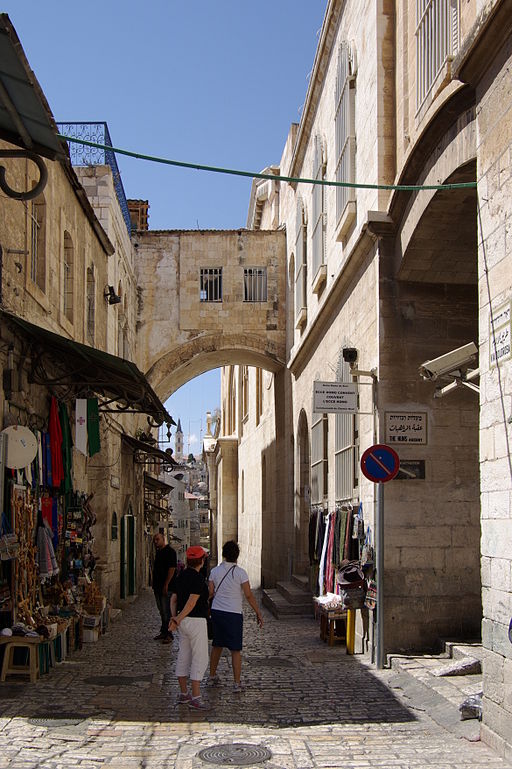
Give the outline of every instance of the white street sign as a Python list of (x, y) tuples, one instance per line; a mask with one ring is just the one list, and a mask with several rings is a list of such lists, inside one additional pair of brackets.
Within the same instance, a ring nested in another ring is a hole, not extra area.
[(313, 406), (313, 413), (357, 413), (357, 383), (331, 382), (314, 381)]

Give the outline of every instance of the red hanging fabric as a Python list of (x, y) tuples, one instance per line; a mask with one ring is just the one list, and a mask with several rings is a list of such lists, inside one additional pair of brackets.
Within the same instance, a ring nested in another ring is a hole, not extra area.
[(52, 396), (51, 400), (49, 424), (50, 444), (52, 467), (52, 483), (54, 488), (59, 488), (64, 476), (64, 472), (62, 454), (62, 434), (56, 398)]

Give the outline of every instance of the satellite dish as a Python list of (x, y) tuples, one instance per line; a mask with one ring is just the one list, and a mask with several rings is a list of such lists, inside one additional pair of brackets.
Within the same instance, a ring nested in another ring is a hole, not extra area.
[(7, 445), (7, 455), (6, 466), (11, 469), (20, 469), (28, 466), (33, 460), (37, 454), (38, 446), (36, 437), (28, 427), (17, 425), (13, 425), (6, 428), (1, 432), (8, 436)]

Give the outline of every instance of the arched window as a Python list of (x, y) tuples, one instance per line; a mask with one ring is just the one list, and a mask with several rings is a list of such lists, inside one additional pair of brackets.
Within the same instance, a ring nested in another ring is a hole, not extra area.
[(327, 414), (313, 414), (313, 418), (311, 432), (311, 504), (322, 504), (327, 495), (328, 469), (328, 419)]
[[(312, 198), (312, 269), (313, 291), (317, 294), (326, 278), (325, 251), (326, 216), (325, 209), (325, 188), (322, 184), (313, 185)], [(322, 140), (317, 136), (314, 141), (313, 178), (317, 180), (325, 180), (326, 166)]]
[(115, 511), (112, 513), (111, 528), (111, 540), (113, 541), (118, 539), (118, 523), (117, 514)]
[(31, 245), (30, 244), (31, 251), (30, 276), (33, 283), (36, 284), (44, 293), (46, 284), (46, 204), (43, 194), (32, 201), (30, 209)]
[(87, 269), (86, 294), (86, 328), (87, 340), (90, 345), (94, 345), (95, 339), (95, 324), (96, 284), (93, 265)]
[(296, 220), (295, 261), (295, 312), (296, 328), (301, 328), (306, 324), (307, 318), (307, 230), (305, 212), (301, 199), (297, 201)]
[(71, 324), (73, 321), (74, 295), (74, 249), (72, 240), (69, 232), (64, 231), (64, 262), (63, 285), (63, 307), (64, 315)]
[[(338, 54), (337, 72), (335, 92), (335, 142), (336, 164), (336, 181), (346, 183), (355, 182), (355, 79), (352, 69), (352, 58), (348, 42), (342, 42)], [(338, 237), (342, 237), (355, 217), (355, 191), (353, 187), (336, 187), (336, 222), (338, 233)]]

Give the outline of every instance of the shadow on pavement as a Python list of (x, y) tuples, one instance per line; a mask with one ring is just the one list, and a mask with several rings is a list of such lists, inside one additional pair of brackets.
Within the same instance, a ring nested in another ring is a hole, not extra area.
[(96, 643), (87, 645), (34, 684), (11, 680), (0, 684), (0, 718), (23, 717), (35, 726), (62, 729), (76, 729), (95, 720), (102, 722), (128, 721), (133, 722), (211, 722), (281, 727), (354, 723), (403, 723), (415, 721), (415, 717), (358, 656), (348, 657), (343, 646), (328, 647), (318, 638), (318, 625), (312, 618), (296, 618), (279, 621), (266, 612), (264, 630), (258, 630), (251, 611), (245, 621), (243, 676), (248, 687), (240, 694), (232, 693), (230, 663), (224, 655), (218, 669), (224, 686), (204, 690), (212, 709), (206, 712), (191, 712), (187, 707), (175, 705), (178, 690), (173, 670), (177, 651), (177, 640), (169, 647), (152, 640), (157, 617), (151, 594), (146, 592), (126, 609), (121, 620), (112, 625), (110, 631)]

